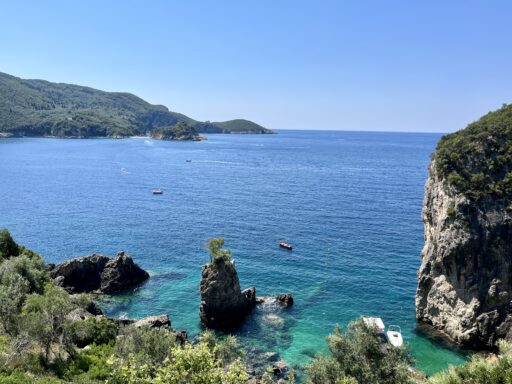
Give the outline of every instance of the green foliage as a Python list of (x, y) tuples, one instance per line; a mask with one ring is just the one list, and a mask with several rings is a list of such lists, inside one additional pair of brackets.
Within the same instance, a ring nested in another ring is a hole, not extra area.
[(481, 357), (475, 357), (469, 362), (456, 367), (452, 367), (446, 372), (438, 374), (428, 380), (428, 384), (508, 384), (512, 382), (512, 346), (504, 341), (501, 341), (499, 345), (500, 349), (500, 354), (496, 359), (492, 360)]
[(3, 331), (12, 336), (16, 335), (19, 329), (19, 313), (28, 293), (42, 293), (44, 285), (49, 279), (45, 269), (44, 262), (38, 255), (23, 248), (17, 246), (18, 251), (21, 251), (21, 256), (15, 256), (11, 255), (10, 259), (5, 259), (0, 265), (0, 324)]
[(182, 114), (170, 111), (164, 106), (151, 104), (131, 94), (106, 92), (76, 85), (55, 83), (39, 80), (26, 80), (0, 73), (0, 132), (9, 132), (15, 135), (26, 136), (90, 137), (99, 136), (122, 137), (149, 132), (156, 128), (174, 125), (180, 122), (186, 123), (199, 130), (204, 126), (209, 126), (209, 132), (256, 131), (255, 127), (268, 131), (256, 124), (244, 120), (219, 123), (200, 123)]
[(14, 257), (1, 263), (0, 266), (0, 284), (4, 285), (8, 285), (10, 280), (13, 275), (17, 275), (26, 281), (28, 288), (28, 292), (33, 293), (42, 293), (45, 285), (49, 280), (45, 267), (44, 261), (36, 254), (29, 255), (22, 253), (20, 256)]
[(331, 356), (317, 356), (307, 368), (309, 382), (313, 384), (331, 384), (348, 383), (371, 384), (394, 384), (411, 383), (408, 371), (410, 360), (407, 350), (395, 348), (382, 349), (380, 339), (373, 330), (366, 327), (362, 320), (358, 320), (349, 324), (347, 332), (343, 333), (338, 326), (328, 338), (328, 343)]
[(94, 344), (88, 349), (80, 351), (70, 362), (63, 376), (74, 383), (88, 383), (96, 381), (104, 382), (111, 376), (111, 367), (107, 362), (114, 352), (114, 348), (113, 343), (98, 345)]
[(210, 123), (214, 126), (220, 128), (222, 133), (271, 133), (273, 132), (251, 121), (241, 119), (232, 120), (223, 122), (216, 122)]
[(4, 228), (0, 232), (0, 260), (19, 255), (19, 248), (18, 246), (11, 236), (8, 230)]
[(27, 373), (19, 371), (15, 371), (7, 374), (3, 373), (0, 373), (0, 384), (64, 384), (63, 380), (50, 376), (46, 375), (42, 376), (38, 376), (28, 375)]
[(49, 283), (45, 286), (43, 295), (37, 294), (32, 294), (27, 297), (22, 310), (22, 326), (27, 333), (39, 346), (44, 352), (45, 359), (48, 360), (52, 351), (55, 356), (60, 357), (62, 350), (69, 353), (72, 349), (69, 338), (70, 334), (67, 332), (69, 324), (65, 317), (73, 308), (69, 294), (60, 288)]
[(97, 344), (106, 344), (113, 340), (115, 340), (117, 331), (115, 323), (113, 321), (103, 317), (100, 318), (90, 317), (84, 320), (74, 322), (69, 325), (73, 343), (79, 347), (83, 347), (94, 343)]
[(450, 205), (448, 208), (447, 213), (448, 217), (454, 217), (456, 215), (457, 211), (454, 205)]
[(117, 341), (115, 347), (115, 356), (121, 361), (129, 355), (131, 359), (130, 364), (133, 366), (149, 366), (148, 370), (152, 372), (166, 360), (170, 355), (171, 350), (177, 345), (176, 336), (167, 329), (143, 327), (139, 328), (131, 326), (123, 328), (120, 336)]
[(179, 122), (179, 123), (173, 126), (168, 126), (156, 129), (152, 133), (152, 137), (159, 138), (165, 140), (200, 140), (200, 137), (198, 133), (195, 128), (183, 122)]
[(221, 249), (224, 245), (224, 238), (213, 238), (209, 239), (207, 243), (210, 255), (210, 263), (223, 262), (230, 261), (232, 256), (231, 250), (227, 249)]
[[(194, 345), (188, 344), (182, 347), (175, 342), (168, 349), (160, 348), (156, 351), (148, 344), (141, 349), (133, 342), (144, 337), (149, 332), (158, 331), (151, 329), (143, 329), (139, 330), (131, 330), (132, 333), (128, 334), (125, 346), (117, 347), (115, 357), (109, 361), (112, 367), (112, 373), (108, 382), (115, 384), (153, 383), (170, 384), (174, 383), (179, 384), (183, 383), (200, 384), (239, 384), (247, 382), (247, 375), (245, 367), (237, 356), (236, 349), (238, 345), (235, 340), (231, 339), (219, 342), (212, 333), (202, 335), (198, 344)], [(122, 337), (116, 344), (120, 344), (125, 337)], [(159, 335), (155, 332), (154, 337)], [(229, 351), (230, 347), (235, 349)]]
[(489, 113), (462, 130), (442, 137), (438, 144), (434, 157), (438, 173), (447, 180), (448, 184), (452, 186), (459, 192), (464, 194), (470, 198), (477, 201), (489, 196), (493, 197), (511, 199), (512, 193), (512, 105), (504, 105), (501, 109)]

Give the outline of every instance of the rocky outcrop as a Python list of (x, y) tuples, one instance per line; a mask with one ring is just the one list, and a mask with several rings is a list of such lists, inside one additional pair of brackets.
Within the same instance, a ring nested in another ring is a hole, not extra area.
[(134, 263), (132, 258), (123, 252), (119, 252), (115, 258), (111, 258), (106, 256), (95, 254), (66, 261), (61, 264), (48, 266), (49, 274), (57, 285), (61, 286), (71, 293), (93, 292), (100, 293), (115, 293), (124, 291), (135, 287), (149, 278), (149, 274)]
[(171, 323), (170, 319), (167, 314), (162, 314), (160, 315), (152, 316), (148, 316), (141, 319), (137, 320), (126, 318), (118, 318), (116, 319), (112, 318), (108, 319), (111, 320), (115, 323), (118, 328), (129, 326), (133, 326), (137, 328), (147, 327), (150, 328), (162, 328), (171, 329)]
[(422, 260), (418, 275), (419, 281), (416, 296), (416, 317), (420, 323), (429, 325), (449, 339), (466, 347), (481, 348), (493, 347), (499, 338), (512, 339), (512, 218), (506, 198), (494, 199), (489, 195), (477, 201), (472, 200), (464, 193), (459, 192), (440, 175), (434, 160), (429, 169), (429, 177), (426, 184), (423, 211), (422, 215), (425, 233), (425, 243), (422, 253)]
[(256, 293), (254, 287), (241, 291), (239, 280), (233, 260), (226, 260), (220, 259), (203, 266), (200, 288), (201, 295), (200, 314), (201, 323), (204, 327), (219, 329), (224, 329), (236, 327), (252, 310), (255, 306), (256, 302)]
[(276, 297), (276, 301), (282, 304), (287, 307), (292, 306), (294, 302), (294, 300), (292, 294), (288, 293), (286, 294), (281, 294)]
[(147, 327), (152, 328), (165, 328), (170, 329), (171, 327), (171, 322), (167, 314), (162, 314), (164, 315), (150, 316), (146, 317), (142, 319), (135, 321), (133, 325), (137, 328)]

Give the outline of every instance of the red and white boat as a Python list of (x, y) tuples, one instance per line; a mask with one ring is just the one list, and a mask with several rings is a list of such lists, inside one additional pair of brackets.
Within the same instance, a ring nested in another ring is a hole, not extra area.
[(290, 244), (282, 241), (278, 243), (279, 246), (286, 249), (291, 250), (293, 249), (293, 246)]

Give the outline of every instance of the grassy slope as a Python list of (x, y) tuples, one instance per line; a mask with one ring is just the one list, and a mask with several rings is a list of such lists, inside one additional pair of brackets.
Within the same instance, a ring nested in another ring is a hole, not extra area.
[[(0, 132), (10, 132), (16, 135), (44, 136), (48, 135), (65, 137), (70, 136), (126, 136), (145, 133), (159, 127), (174, 125), (183, 122), (193, 126), (201, 132), (203, 124), (179, 113), (169, 111), (165, 106), (153, 105), (134, 95), (127, 93), (106, 92), (82, 86), (36, 80), (26, 80), (0, 73)], [(241, 119), (239, 124), (232, 121), (208, 124), (210, 132), (246, 131), (248, 127), (258, 126), (260, 132), (267, 132), (256, 124)]]

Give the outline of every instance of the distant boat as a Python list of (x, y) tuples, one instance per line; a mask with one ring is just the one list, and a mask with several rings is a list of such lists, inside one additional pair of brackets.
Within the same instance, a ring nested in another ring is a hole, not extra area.
[(186, 162), (190, 162), (189, 163), (193, 161), (188, 159), (187, 158)]
[(397, 348), (401, 348), (403, 344), (403, 340), (400, 327), (396, 325), (390, 325), (387, 332), (386, 333), (386, 337), (389, 343), (393, 346)]
[(163, 193), (163, 191), (161, 189), (157, 188), (158, 189), (153, 189), (152, 192), (154, 195), (162, 195)]
[(279, 246), (286, 249), (291, 250), (293, 249), (293, 246), (290, 244), (282, 241), (278, 243)]

